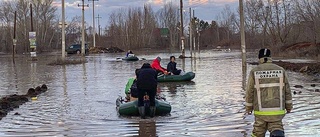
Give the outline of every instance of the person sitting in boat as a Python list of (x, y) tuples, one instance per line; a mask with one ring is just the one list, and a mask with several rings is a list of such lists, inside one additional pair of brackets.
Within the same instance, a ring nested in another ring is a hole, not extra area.
[(157, 72), (153, 69), (152, 69), (150, 64), (148, 63), (144, 63), (139, 72), (137, 78), (138, 97), (138, 108), (141, 118), (145, 118), (145, 111), (144, 102), (144, 98), (146, 94), (149, 96), (150, 106), (150, 116), (153, 117), (155, 113), (155, 98), (157, 90)]
[(181, 70), (176, 68), (175, 56), (171, 56), (170, 59), (170, 61), (167, 66), (167, 70), (170, 74), (175, 75), (182, 75), (185, 73)]
[(130, 57), (135, 55), (133, 53), (131, 50), (128, 50), (127, 54), (126, 52), (126, 57)]
[(138, 95), (137, 80), (137, 76), (140, 70), (141, 69), (136, 69), (135, 71), (135, 75), (137, 75), (133, 78), (129, 78), (129, 79), (126, 85), (125, 92), (127, 101), (134, 101), (138, 99)]
[(156, 57), (158, 58), (154, 59), (151, 65), (151, 67), (157, 71), (157, 73), (162, 73), (166, 75), (168, 75), (168, 72), (165, 68), (161, 67), (160, 62), (161, 62), (161, 58), (160, 57)]

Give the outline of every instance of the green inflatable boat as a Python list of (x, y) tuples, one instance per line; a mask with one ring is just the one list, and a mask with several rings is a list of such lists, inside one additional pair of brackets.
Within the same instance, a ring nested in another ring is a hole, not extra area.
[(130, 57), (126, 57), (122, 58), (122, 60), (129, 61), (138, 61), (140, 59), (138, 57), (134, 56), (128, 56)]
[[(125, 102), (121, 97), (119, 97), (116, 102), (117, 108), (118, 113), (123, 116), (139, 116), (138, 105), (138, 100), (133, 101), (129, 102)], [(170, 114), (171, 110), (171, 105), (167, 102), (163, 100), (157, 99), (155, 101), (156, 110), (155, 115), (157, 116), (161, 116), (165, 115)], [(149, 108), (145, 108), (146, 116), (149, 116), (150, 110)]]
[(158, 76), (158, 82), (173, 82), (188, 81), (192, 81), (190, 80), (194, 79), (195, 75), (195, 73), (191, 72), (189, 72), (183, 75), (164, 75)]

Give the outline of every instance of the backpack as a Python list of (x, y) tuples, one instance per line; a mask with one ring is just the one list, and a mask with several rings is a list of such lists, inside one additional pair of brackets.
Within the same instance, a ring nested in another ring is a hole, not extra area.
[(132, 97), (138, 98), (138, 94), (139, 92), (137, 86), (137, 80), (134, 80), (134, 81), (130, 89), (130, 93)]

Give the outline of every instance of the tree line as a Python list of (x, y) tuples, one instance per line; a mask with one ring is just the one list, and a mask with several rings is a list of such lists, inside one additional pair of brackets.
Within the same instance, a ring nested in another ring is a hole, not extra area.
[[(15, 17), (14, 14), (16, 11), (16, 53), (26, 53), (30, 51), (29, 32), (33, 31), (36, 32), (36, 43), (38, 52), (46, 51), (50, 51), (53, 49), (61, 49), (61, 26), (60, 17), (58, 14), (57, 9), (53, 4), (54, 0), (32, 0), (28, 1), (24, 0), (16, 0), (12, 1), (3, 1), (0, 5), (0, 24), (1, 22), (0, 31), (1, 31), (0, 36), (1, 43), (0, 44), (0, 52), (4, 52), (8, 53), (12, 52), (13, 48), (14, 25), (14, 21)], [(81, 17), (75, 15), (67, 24), (66, 31), (66, 44), (69, 45), (74, 43), (78, 43), (82, 40), (80, 39), (81, 33)], [(89, 32), (86, 36), (87, 39), (89, 39)]]
[[(0, 36), (1, 40), (0, 51), (7, 52), (12, 52), (13, 38), (14, 16), (15, 10), (17, 14), (16, 21), (16, 32), (17, 45), (16, 52), (22, 53), (30, 50), (29, 37), (29, 32), (34, 30), (37, 34), (37, 43), (39, 50), (45, 47), (53, 47), (57, 36), (56, 29), (55, 25), (57, 24), (56, 8), (51, 5), (54, 0), (45, 0), (47, 1), (37, 0), (28, 1), (22, 0), (18, 0), (14, 1), (3, 1), (0, 6), (1, 7), (0, 12), (1, 27), (0, 29), (1, 33)], [(33, 18), (31, 19), (31, 9), (32, 7)], [(33, 23), (33, 28), (31, 28), (31, 20)]]
[[(319, 45), (320, 35), (320, 29), (318, 25), (320, 22), (320, 0), (247, 0), (244, 5), (246, 44), (248, 49), (256, 49), (266, 47), (273, 49), (278, 52), (282, 51), (291, 46), (298, 43), (311, 43), (311, 45)], [(110, 16), (110, 21), (109, 26), (105, 28), (105, 33), (113, 45), (121, 47), (125, 49), (147, 47), (155, 46), (165, 48), (171, 47), (175, 48), (179, 47), (179, 29), (180, 23), (179, 6), (169, 3), (155, 13), (149, 5), (142, 8), (137, 8), (121, 9), (113, 12)], [(185, 30), (184, 34), (188, 37), (188, 26), (191, 25), (193, 29), (193, 33), (196, 38), (196, 44), (199, 40), (200, 47), (204, 47), (214, 48), (218, 47), (233, 48), (240, 48), (240, 12), (232, 10), (227, 4), (223, 11), (218, 15), (216, 19), (210, 22), (194, 17), (191, 21), (187, 18), (184, 18)], [(152, 34), (155, 28), (166, 28), (170, 31), (168, 37), (164, 38)], [(319, 46), (315, 46), (309, 50), (316, 56), (320, 51)], [(198, 11), (199, 14), (206, 14)]]
[[(320, 20), (320, 0), (247, 0), (244, 7), (245, 17), (245, 24), (246, 42), (247, 48), (254, 49), (265, 47), (274, 48), (278, 50), (282, 50), (290, 45), (301, 42), (309, 42), (313, 44), (319, 43), (320, 37), (320, 30), (319, 26)], [(86, 39), (87, 43), (92, 43), (92, 35), (97, 35), (97, 45), (103, 47), (109, 47), (113, 46), (125, 49), (150, 48), (174, 48), (178, 49), (180, 44), (180, 37), (179, 30), (180, 23), (179, 6), (172, 3), (167, 3), (160, 9), (156, 11), (149, 5), (145, 5), (142, 7), (132, 7), (119, 9), (112, 12), (109, 17), (109, 21), (102, 35), (92, 33), (92, 28), (86, 24)], [(0, 51), (5, 52), (12, 52), (13, 39), (13, 30), (14, 12), (17, 11), (17, 52), (21, 53), (29, 51), (29, 36), (28, 32), (32, 30), (31, 26), (30, 5), (32, 5), (33, 17), (32, 19), (34, 26), (33, 30), (37, 32), (37, 50), (57, 49), (61, 48), (61, 31), (59, 24), (60, 17), (57, 12), (57, 8), (52, 5), (53, 0), (33, 0), (29, 1), (21, 0), (3, 1), (0, 5), (1, 38)], [(189, 24), (194, 28), (192, 32), (196, 38), (197, 44), (199, 41), (200, 47), (210, 47), (214, 48), (219, 46), (233, 48), (240, 48), (239, 20), (239, 12), (231, 9), (228, 5), (224, 9), (213, 21), (204, 21), (197, 17), (190, 19), (185, 15), (183, 22), (185, 30), (184, 35), (188, 37), (188, 31)], [(68, 24), (66, 30), (66, 44), (79, 43), (81, 34), (81, 17), (77, 16), (71, 19)], [(195, 11), (200, 14), (209, 14), (199, 11)]]
[[(246, 43), (247, 47), (255, 49), (263, 47), (267, 47), (272, 48), (278, 51), (278, 52), (282, 51), (288, 47), (301, 42), (308, 43), (315, 45), (319, 44), (320, 37), (320, 30), (319, 26), (320, 20), (320, 0), (267, 0), (269, 1), (261, 0), (248, 0), (245, 4), (244, 10), (245, 14), (245, 23)], [(220, 15), (220, 26), (227, 27), (230, 32), (230, 37), (234, 37), (228, 42), (230, 43), (234, 42), (231, 40), (239, 41), (239, 12), (232, 12), (227, 5), (224, 10)], [(320, 51), (320, 46), (314, 46), (310, 51), (314, 52), (311, 54), (317, 55)]]

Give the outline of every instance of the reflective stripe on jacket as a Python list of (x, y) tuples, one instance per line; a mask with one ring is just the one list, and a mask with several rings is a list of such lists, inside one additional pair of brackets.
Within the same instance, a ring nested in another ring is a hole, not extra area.
[(262, 58), (259, 65), (255, 68), (251, 70), (248, 81), (246, 95), (246, 111), (249, 112), (254, 111), (255, 115), (267, 116), (280, 115), (285, 115), (285, 109), (292, 110), (292, 97), (290, 88), (285, 70), (281, 67), (277, 65), (273, 64), (271, 58), (267, 58), (267, 60), (265, 63), (264, 58)]

